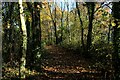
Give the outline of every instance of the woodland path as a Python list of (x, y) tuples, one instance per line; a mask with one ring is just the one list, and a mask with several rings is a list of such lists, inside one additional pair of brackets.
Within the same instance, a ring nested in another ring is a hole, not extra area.
[(48, 53), (47, 56), (44, 57), (44, 59), (42, 59), (42, 69), (44, 70), (42, 70), (44, 74), (42, 76), (36, 77), (35, 77), (36, 79), (34, 80), (103, 80), (99, 78), (101, 77), (99, 76), (103, 75), (99, 72), (94, 69), (96, 68), (91, 68), (90, 66), (91, 64), (89, 60), (87, 60), (79, 55), (80, 54), (75, 54), (75, 52), (74, 51), (70, 51), (60, 47), (52, 45), (48, 45), (50, 46), (46, 46), (45, 49), (46, 49)]

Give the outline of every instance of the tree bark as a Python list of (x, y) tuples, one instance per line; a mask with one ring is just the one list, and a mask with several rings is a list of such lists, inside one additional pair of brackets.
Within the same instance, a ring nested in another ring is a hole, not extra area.
[(55, 16), (54, 14), (55, 17), (54, 22), (55, 32), (56, 44), (58, 44), (58, 40), (57, 31), (56, 18), (56, 2), (55, 4)]
[(68, 37), (68, 43), (70, 43), (70, 33), (69, 20), (69, 3), (67, 1), (67, 16), (66, 25)]
[(87, 2), (88, 13), (89, 21), (88, 28), (87, 41), (87, 51), (88, 53), (92, 44), (92, 30), (93, 24), (92, 24), (94, 17), (94, 10), (95, 6), (94, 2), (89, 2), (88, 4)]
[(76, 2), (77, 13), (78, 13), (81, 26), (81, 37), (82, 49), (84, 52), (84, 44), (83, 33), (84, 35), (83, 23), (81, 17), (80, 11), (78, 6), (78, 2)]
[(30, 22), (27, 17), (26, 21), (26, 25), (27, 33), (27, 46), (26, 59), (26, 67), (31, 66), (29, 65), (30, 63), (30, 55), (31, 51), (30, 38)]
[[(63, 22), (64, 10), (62, 12), (62, 8), (63, 6), (61, 1), (61, 9), (62, 13), (61, 20), (61, 34), (60, 39), (61, 37), (61, 43), (63, 39)], [(65, 10), (65, 6), (64, 4), (64, 8)]]
[[(34, 6), (33, 5), (34, 3), (26, 2), (27, 5), (28, 6), (29, 11), (31, 13), (32, 23), (31, 23), (31, 41), (30, 44), (28, 43), (30, 46), (28, 46), (30, 49), (28, 51), (30, 51), (29, 53), (27, 53), (29, 55), (29, 57), (27, 56), (29, 60), (27, 61), (27, 64), (30, 68), (31, 71), (33, 67), (33, 63), (34, 63), (34, 50), (35, 50), (35, 33), (36, 31), (35, 31), (35, 10), (34, 10)], [(26, 26), (28, 26), (30, 24), (26, 21), (27, 24)], [(27, 29), (27, 31), (30, 31)], [(29, 36), (29, 33), (28, 36)], [(27, 27), (28, 28), (28, 27)]]
[(110, 31), (111, 33), (110, 28), (111, 30), (111, 18), (109, 23), (110, 23), (108, 26), (109, 26), (108, 31), (108, 45), (110, 42)]
[(58, 38), (57, 31), (56, 18), (56, 2), (55, 5), (55, 16), (54, 14), (55, 17), (53, 19), (52, 13), (50, 9), (49, 3), (48, 2), (48, 6), (50, 13), (50, 14), (54, 28), (54, 29), (55, 41), (56, 39), (55, 43), (58, 44)]
[(118, 31), (120, 31), (118, 28), (117, 30), (118, 24), (119, 23), (115, 20), (116, 27), (115, 25), (114, 28), (113, 35), (113, 39), (114, 53), (112, 54), (113, 60), (113, 66), (115, 70), (115, 74), (116, 80), (119, 79), (120, 79), (119, 75), (120, 71), (119, 73), (120, 68), (119, 70), (120, 64), (119, 60), (120, 62), (119, 55), (119, 50), (118, 52), (119, 47), (117, 46), (119, 46), (118, 39), (119, 41), (118, 35)]
[(21, 62), (20, 66), (21, 78), (25, 78), (25, 73), (24, 75), (26, 62), (26, 57), (27, 43), (27, 32), (26, 28), (24, 15), (23, 11), (22, 0), (19, 0), (20, 12), (20, 18), (21, 22), (22, 34), (23, 34), (22, 39), (23, 39), (22, 46), (23, 50), (22, 48), (22, 53)]
[(40, 12), (41, 2), (39, 6), (38, 2), (34, 2), (34, 8), (36, 9), (35, 12), (35, 20), (36, 34), (36, 38), (37, 42), (36, 40), (36, 47), (37, 45), (40, 49), (41, 47), (41, 25), (40, 16)]
[(115, 80), (119, 80), (120, 78), (120, 55), (119, 57), (120, 49), (120, 39), (119, 41), (120, 35), (119, 36), (120, 32), (120, 28), (118, 28), (119, 24), (117, 19), (120, 19), (120, 13), (119, 15), (120, 11), (120, 2), (114, 2), (113, 5), (112, 10), (112, 14), (115, 19), (114, 21), (115, 25), (114, 27), (113, 25), (113, 31), (114, 29), (113, 34), (113, 39), (114, 53), (112, 55), (113, 66), (115, 70)]

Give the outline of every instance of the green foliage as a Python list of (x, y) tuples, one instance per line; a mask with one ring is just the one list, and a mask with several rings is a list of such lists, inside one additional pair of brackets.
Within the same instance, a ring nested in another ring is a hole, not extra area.
[[(81, 4), (79, 3), (78, 7), (80, 11), (80, 17), (77, 13), (77, 11), (76, 7), (75, 7), (69, 11), (65, 10), (61, 10), (59, 6), (57, 4), (56, 9), (56, 16), (55, 13), (54, 7), (55, 7), (54, 3), (49, 3), (49, 5), (53, 5), (51, 6), (49, 11), (48, 3), (46, 2), (42, 2), (42, 7), (44, 7), (40, 9), (40, 13), (38, 10), (39, 15), (36, 14), (36, 9), (34, 3), (28, 3), (30, 4), (24, 3), (23, 2), (24, 10), (24, 14), (25, 20), (27, 23), (28, 20), (28, 24), (26, 23), (28, 35), (27, 36), (27, 49), (26, 56), (27, 63), (26, 68), (29, 68), (25, 70), (26, 75), (28, 75), (30, 71), (31, 72), (30, 76), (32, 73), (32, 71), (28, 70), (32, 68), (38, 71), (43, 70), (41, 69), (42, 63), (46, 57), (47, 58), (54, 56), (54, 54), (50, 56), (48, 56), (50, 52), (46, 48), (47, 45), (52, 46), (50, 45), (55, 45), (56, 40), (55, 33), (55, 27), (53, 23), (56, 23), (56, 32), (59, 42), (60, 43), (55, 46), (50, 48), (54, 48), (52, 53), (58, 53), (60, 54), (65, 53), (67, 53), (69, 57), (72, 52), (75, 57), (77, 52), (77, 57), (83, 58), (92, 62), (91, 67), (96, 68), (96, 67), (102, 70), (112, 69), (110, 67), (112, 63), (112, 60), (114, 52), (113, 38), (115, 35), (113, 34), (114, 30), (113, 30), (117, 24), (116, 24), (114, 19), (109, 11), (110, 9), (107, 7), (101, 7), (101, 4), (97, 3), (95, 3), (95, 9), (94, 18), (93, 22), (91, 24), (93, 25), (92, 32), (92, 43), (89, 50), (89, 53), (86, 55), (88, 42), (87, 44), (88, 35), (89, 29), (88, 31), (89, 26), (88, 26), (90, 21), (89, 20), (90, 15), (88, 13), (92, 11), (91, 8), (93, 3)], [(22, 49), (23, 51), (22, 41), (23, 41), (22, 37), (23, 32), (21, 30), (21, 25), (19, 13), (18, 3), (14, 3), (12, 15), (8, 17), (11, 7), (10, 3), (4, 3), (3, 8), (3, 31), (2, 42), (3, 46), (2, 46), (3, 68), (6, 70), (2, 73), (7, 77), (11, 75), (16, 76), (18, 76), (19, 71), (20, 59), (22, 56)], [(119, 59), (120, 57), (120, 23), (119, 19), (117, 19), (118, 23), (117, 31), (116, 40), (117, 48), (119, 55)], [(82, 44), (81, 36), (82, 29), (83, 27), (83, 35), (84, 47)], [(59, 48), (58, 49), (57, 45), (65, 49), (60, 48), (60, 52), (63, 51), (62, 53), (59, 53)], [(80, 22), (79, 18), (81, 18), (83, 25)], [(37, 8), (39, 8), (39, 4), (37, 4)], [(74, 64), (70, 62), (66, 64)], [(45, 62), (49, 64), (49, 61)], [(116, 17), (118, 16), (115, 12)], [(67, 7), (66, 3), (64, 5)], [(9, 70), (7, 72), (7, 69), (11, 69)], [(87, 56), (90, 56), (89, 59)], [(62, 17), (62, 13), (63, 11), (63, 15)], [(51, 14), (50, 12), (51, 9)], [(58, 61), (57, 64), (59, 63)]]

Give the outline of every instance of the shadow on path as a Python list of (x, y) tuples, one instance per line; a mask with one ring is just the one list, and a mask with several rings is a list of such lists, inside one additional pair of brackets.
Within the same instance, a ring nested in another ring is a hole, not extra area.
[(57, 46), (51, 45), (47, 46), (44, 48), (46, 49), (48, 53), (47, 56), (44, 57), (41, 62), (42, 62), (42, 69), (43, 75), (39, 75), (38, 77), (36, 76), (37, 77), (33, 76), (36, 78), (39, 78), (39, 79), (34, 79), (36, 80), (40, 80), (40, 79), (41, 76), (41, 80), (89, 80), (93, 79), (93, 80), (95, 79), (100, 80), (104, 77), (102, 73), (100, 71), (96, 71), (96, 69), (91, 69), (90, 64), (91, 64), (90, 61), (85, 59), (78, 54), (74, 54), (74, 52), (73, 51), (69, 51), (63, 48)]

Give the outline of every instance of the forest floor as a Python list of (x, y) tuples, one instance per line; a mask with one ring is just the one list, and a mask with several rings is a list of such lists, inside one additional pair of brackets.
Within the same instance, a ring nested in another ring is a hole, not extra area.
[(71, 50), (68, 50), (58, 46), (51, 45), (47, 46), (44, 48), (46, 49), (48, 53), (47, 56), (44, 57), (41, 62), (42, 62), (42, 69), (43, 75), (37, 77), (33, 77), (36, 79), (34, 80), (102, 80), (103, 76), (105, 75), (101, 73), (102, 72), (96, 70), (96, 68), (92, 68), (92, 66), (91, 68), (92, 62), (88, 59), (83, 58), (80, 54), (75, 54), (75, 52)]
[[(95, 65), (96, 61), (91, 58), (84, 58), (80, 53), (73, 50), (69, 50), (65, 48), (59, 46), (53, 45), (48, 45), (50, 46), (45, 46), (45, 51), (46, 51), (45, 53), (36, 65), (33, 66), (36, 67), (37, 70), (35, 70), (39, 73), (37, 73), (33, 71), (33, 75), (28, 76), (27, 75), (25, 80), (111, 80), (106, 78), (108, 77), (106, 76), (110, 75), (104, 71), (104, 69), (99, 68), (101, 67), (96, 67)], [(4, 68), (6, 69), (2, 71), (4, 71), (3, 74), (4, 76), (7, 72), (8, 74), (8, 76), (7, 79), (4, 79), (2, 80), (20, 80), (16, 77), (17, 78), (13, 78), (9, 79), (8, 78), (10, 78), (11, 73), (9, 72), (12, 71), (12, 73), (15, 73), (16, 70), (18, 74), (19, 69), (19, 67), (17, 71), (16, 67), (13, 71), (11, 68)]]

